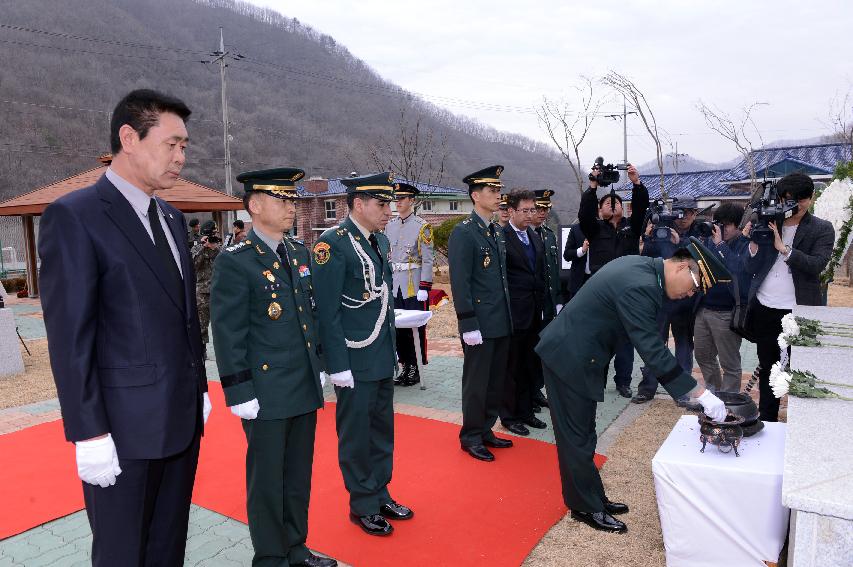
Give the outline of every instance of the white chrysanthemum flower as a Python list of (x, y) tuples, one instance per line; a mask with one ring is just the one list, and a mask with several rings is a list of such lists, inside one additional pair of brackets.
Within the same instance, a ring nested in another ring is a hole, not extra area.
[(800, 333), (800, 329), (797, 323), (793, 314), (789, 313), (783, 317), (781, 322), (782, 326), (783, 334), (792, 337), (798, 336)]
[(791, 381), (792, 377), (789, 373), (777, 369), (774, 381), (771, 373), (770, 385), (775, 397), (781, 398), (788, 393), (790, 381)]
[(787, 336), (784, 332), (778, 336), (777, 342), (781, 350), (786, 350), (788, 347)]

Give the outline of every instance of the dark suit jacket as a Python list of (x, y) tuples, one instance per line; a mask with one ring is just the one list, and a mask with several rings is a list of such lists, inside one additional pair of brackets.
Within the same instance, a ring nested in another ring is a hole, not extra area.
[(542, 240), (529, 226), (526, 231), (529, 241), (534, 246), (535, 256), (534, 270), (531, 268), (525, 248), (512, 226), (508, 223), (503, 229), (506, 242), (507, 279), (510, 301), (513, 331), (518, 332), (527, 330), (541, 322), (546, 290), (545, 282), (544, 245)]
[(571, 225), (564, 249), (563, 257), (567, 261), (572, 263), (570, 270), (569, 287), (569, 300), (577, 293), (584, 281), (585, 277), (586, 255), (579, 258), (577, 255), (577, 249), (581, 247), (586, 237), (584, 235), (578, 223)]
[[(820, 284), (820, 275), (829, 262), (834, 244), (834, 228), (830, 222), (806, 213), (799, 223), (792, 246), (792, 251), (787, 263), (790, 268), (794, 284), (797, 305), (823, 305)], [(773, 266), (778, 254), (774, 246), (762, 246), (753, 258), (746, 252), (746, 271), (754, 276), (749, 291), (750, 302), (754, 299), (760, 286)]]
[(189, 446), (200, 420), (202, 395), (207, 389), (195, 295), (195, 277), (185, 242), (187, 230), (183, 214), (158, 197), (180, 256), (184, 288), (181, 297), (167, 283), (154, 244), (131, 205), (104, 176), (94, 184), (61, 198), (47, 208), (41, 220), (38, 248), (41, 259), (40, 285), (51, 363), (63, 417), (66, 437), (69, 441), (83, 440), (111, 432), (121, 459), (157, 459), (179, 453)]

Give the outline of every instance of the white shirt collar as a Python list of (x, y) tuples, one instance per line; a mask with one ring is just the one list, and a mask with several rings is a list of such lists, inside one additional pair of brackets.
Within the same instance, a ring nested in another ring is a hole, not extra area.
[(353, 223), (356, 227), (357, 227), (364, 237), (369, 239), (371, 232), (369, 231), (364, 227), (356, 221), (352, 215), (348, 216)]
[(128, 201), (140, 216), (147, 217), (151, 197), (143, 191), (120, 176), (110, 167), (106, 171), (105, 176)]
[(526, 230), (522, 230), (518, 228), (513, 224), (511, 220), (510, 219), (509, 223), (512, 228), (518, 233), (526, 233)]

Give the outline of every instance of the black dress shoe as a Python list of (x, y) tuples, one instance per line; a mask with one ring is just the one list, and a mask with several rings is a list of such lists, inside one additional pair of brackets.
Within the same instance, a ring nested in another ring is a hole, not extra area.
[(407, 377), (409, 372), (409, 365), (404, 363), (401, 364), (401, 369), (398, 375), (393, 380), (394, 385), (399, 386), (404, 386)]
[(494, 456), (486, 447), (482, 445), (468, 446), (462, 445), (461, 449), (469, 454), (469, 455), (478, 460), (490, 462), (495, 460)]
[(605, 498), (604, 503), (604, 508), (606, 513), (613, 515), (624, 514), (629, 512), (629, 508), (626, 504), (617, 502), (613, 502)]
[(413, 364), (409, 366), (409, 371), (403, 383), (404, 386), (411, 386), (420, 383), (420, 379), (419, 370), (417, 364)]
[(521, 423), (514, 423), (510, 424), (502, 424), (506, 429), (511, 432), (521, 436), (528, 436), (531, 432)]
[(625, 398), (631, 398), (632, 396), (632, 391), (630, 387), (628, 386), (617, 386), (616, 389), (619, 395)]
[(534, 405), (532, 409), (534, 414), (536, 414), (541, 413), (542, 409), (542, 407), (538, 405)]
[(653, 399), (654, 395), (650, 395), (645, 393), (639, 393), (631, 399), (631, 403), (640, 404), (645, 403)]
[(358, 516), (350, 512), (350, 518), (352, 522), (358, 525), (368, 534), (376, 536), (389, 536), (393, 531), (393, 526), (390, 525), (382, 515), (378, 514), (363, 516)]
[(414, 512), (409, 508), (396, 502), (392, 500), (380, 507), (380, 512), (387, 520), (406, 520), (410, 519), (414, 516)]
[(492, 439), (483, 439), (483, 445), (488, 447), (497, 448), (509, 448), (513, 446), (513, 442), (511, 440), (494, 437)]
[(550, 407), (547, 399), (541, 391), (537, 391), (534, 395), (532, 400), (534, 404), (543, 407)]
[(571, 517), (576, 520), (584, 523), (598, 530), (619, 533), (623, 533), (627, 531), (627, 526), (622, 522), (614, 518), (608, 512), (596, 512), (594, 513), (571, 511)]
[(331, 558), (322, 557), (309, 553), (309, 555), (303, 562), (297, 563), (291, 563), (292, 566), (297, 567), (301, 566), (310, 567), (336, 567), (338, 564), (336, 560)]
[(535, 417), (531, 417), (524, 420), (524, 425), (538, 429), (543, 429), (547, 428), (547, 423)]

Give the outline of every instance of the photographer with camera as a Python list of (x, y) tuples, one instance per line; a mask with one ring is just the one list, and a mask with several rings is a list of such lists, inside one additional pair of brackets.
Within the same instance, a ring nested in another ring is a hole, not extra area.
[(760, 420), (774, 422), (778, 420), (779, 399), (774, 396), (769, 384), (769, 376), (772, 365), (780, 360), (780, 350), (777, 339), (782, 330), (781, 323), (782, 317), (791, 312), (795, 305), (822, 305), (820, 275), (829, 261), (834, 243), (834, 230), (832, 224), (809, 213), (814, 191), (814, 184), (811, 178), (802, 173), (792, 173), (779, 180), (775, 187), (768, 186), (761, 201), (753, 207), (758, 214), (753, 228), (745, 268), (753, 277), (749, 293), (749, 327), (756, 343), (760, 369), (759, 374), (760, 397), (759, 404)]
[(745, 272), (745, 259), (747, 254), (749, 226), (742, 231), (738, 226), (744, 214), (744, 207), (734, 203), (723, 203), (714, 212), (713, 223), (702, 224), (702, 229), (711, 233), (703, 242), (711, 252), (719, 255), (738, 286), (732, 284), (713, 286), (700, 300), (695, 317), (694, 330), (695, 359), (701, 370), (706, 388), (714, 392), (739, 392), (741, 387), (742, 368), (740, 350), (742, 337), (731, 329), (732, 311), (736, 305), (735, 290), (739, 294), (741, 304), (747, 304), (751, 275)]
[(210, 321), (210, 291), (214, 262), (220, 251), (221, 239), (218, 234), (218, 227), (214, 221), (210, 220), (202, 224), (198, 243), (191, 248), (191, 255), (196, 275), (196, 295), (202, 339), (205, 347), (205, 360), (207, 356), (206, 348), (209, 341), (208, 328)]
[[(662, 201), (656, 201), (650, 209), (649, 225), (643, 238), (643, 256), (669, 259), (679, 250), (688, 245), (691, 237), (703, 238), (699, 226), (695, 221), (698, 214), (698, 206), (694, 198), (687, 196), (673, 198), (672, 212), (668, 213), (665, 209)], [(691, 373), (693, 364), (693, 339), (694, 317), (698, 297), (690, 297), (681, 299), (671, 300), (665, 298), (658, 319), (660, 335), (666, 343), (671, 330), (675, 344), (675, 357), (685, 372)], [(637, 389), (637, 395), (632, 398), (633, 403), (645, 403), (653, 398), (657, 390), (658, 380), (645, 365), (642, 369), (643, 377)], [(687, 398), (683, 397), (676, 401), (682, 405), (688, 404)]]
[[(627, 220), (623, 215), (623, 201), (615, 192), (613, 184), (619, 180), (618, 169), (624, 166), (604, 165), (603, 158), (598, 157), (589, 175), (589, 187), (584, 193), (581, 199), (578, 216), (580, 228), (588, 243), (577, 248), (572, 255), (585, 265), (584, 282), (610, 261), (623, 256), (639, 254), (639, 242), (649, 202), (648, 191), (642, 183), (635, 166), (628, 164), (627, 175), (633, 185), (632, 200), (633, 213)], [(614, 359), (615, 375), (614, 380), (618, 393), (627, 399), (632, 396), (630, 385), (633, 366), (634, 350), (630, 342), (626, 341), (616, 349)], [(611, 186), (610, 193), (598, 198), (596, 188)]]

